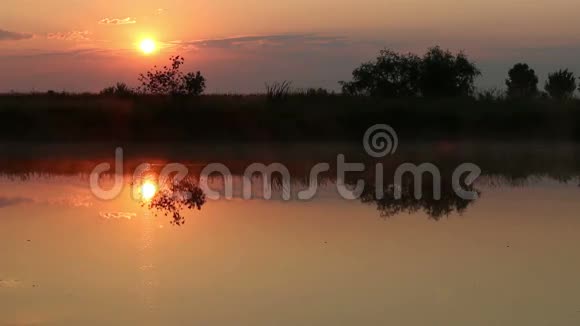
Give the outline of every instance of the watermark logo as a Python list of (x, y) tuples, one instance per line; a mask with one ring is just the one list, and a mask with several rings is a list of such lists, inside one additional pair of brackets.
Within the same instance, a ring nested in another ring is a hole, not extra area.
[(391, 126), (384, 124), (377, 124), (368, 129), (365, 133), (363, 139), (363, 145), (366, 153), (375, 158), (380, 158), (395, 153), (398, 147), (398, 136), (395, 130)]
[[(370, 171), (364, 162), (348, 162), (345, 154), (339, 153), (336, 157), (336, 168), (335, 185), (338, 193), (343, 199), (352, 200), (359, 199), (368, 187), (373, 187), (374, 197), (378, 200), (385, 198), (385, 190), (391, 191), (395, 200), (402, 200), (404, 189), (411, 189), (408, 185), (412, 185), (414, 199), (423, 199), (423, 182), (427, 179), (431, 180), (432, 189), (429, 193), (433, 200), (441, 200), (443, 183), (440, 169), (430, 161), (419, 164), (407, 163), (398, 164), (392, 176), (392, 184), (385, 185), (384, 163), (379, 160), (371, 167), (374, 180), (363, 179), (347, 180), (347, 173)], [(256, 162), (248, 165), (241, 177), (241, 198), (248, 200), (255, 196), (252, 179), (259, 174), (262, 181), (261, 188), (261, 196), (265, 201), (273, 198), (273, 176), (277, 174), (283, 200), (293, 200), (292, 188), (295, 184), (289, 169), (283, 163), (272, 163), (268, 165)], [(191, 194), (184, 193), (183, 187), (174, 187), (182, 184), (185, 179), (191, 180), (188, 169), (184, 164), (176, 163), (166, 164), (155, 177), (153, 182), (151, 177), (145, 177), (151, 169), (151, 165), (143, 162), (132, 173), (132, 197), (137, 200), (152, 196), (152, 188), (167, 185), (174, 189), (182, 189), (176, 196), (183, 198), (191, 197)], [(109, 163), (101, 163), (94, 168), (90, 175), (90, 189), (97, 198), (110, 201), (120, 195), (125, 185), (123, 175), (123, 148), (117, 148), (115, 152), (114, 171)], [(215, 200), (223, 199), (230, 200), (234, 197), (234, 177), (227, 165), (220, 163), (211, 163), (204, 166), (200, 174), (196, 179), (197, 184), (195, 189), (200, 189), (204, 194), (204, 198)], [(363, 145), (367, 154), (374, 159), (383, 159), (396, 152), (399, 146), (399, 140), (396, 132), (390, 125), (378, 124), (368, 128), (363, 137)], [(481, 169), (473, 163), (462, 163), (453, 170), (451, 181), (452, 189), (457, 197), (467, 200), (476, 200), (479, 194), (471, 187), (481, 174)], [(319, 180), (320, 174), (331, 171), (329, 162), (321, 162), (314, 165), (310, 170), (306, 184), (307, 188), (296, 193), (293, 199), (308, 200), (314, 198), (320, 189)], [(221, 176), (223, 181), (222, 192), (212, 189), (209, 180), (217, 174)], [(100, 183), (104, 174), (113, 176), (113, 186), (104, 189)]]

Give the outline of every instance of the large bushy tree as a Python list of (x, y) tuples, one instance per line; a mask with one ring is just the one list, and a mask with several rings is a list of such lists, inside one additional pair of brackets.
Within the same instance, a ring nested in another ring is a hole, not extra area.
[(526, 98), (533, 97), (537, 96), (539, 92), (538, 88), (538, 84), (539, 80), (534, 70), (530, 68), (527, 64), (523, 63), (518, 63), (511, 68), (508, 73), (508, 79), (506, 80), (507, 92), (508, 96), (514, 98)]
[(388, 97), (394, 98), (423, 96), (428, 97), (443, 97), (468, 96), (473, 94), (475, 78), (480, 75), (479, 69), (461, 52), (455, 55), (449, 51), (445, 51), (438, 47), (430, 48), (422, 58), (412, 54), (402, 54), (389, 50), (382, 50), (375, 61), (364, 63), (353, 71), (353, 80), (349, 82), (341, 82), (343, 93), (354, 95), (364, 95)]
[(544, 88), (547, 93), (553, 98), (560, 99), (570, 98), (573, 94), (576, 89), (576, 78), (573, 73), (565, 69), (563, 70), (559, 70), (556, 72), (549, 74)]
[(464, 53), (460, 52), (456, 55), (447, 50), (443, 50), (439, 47), (432, 47), (424, 56), (421, 61), (420, 90), (422, 95), (426, 97), (444, 97), (471, 96), (474, 92), (475, 88), (474, 84), (475, 80), (481, 73), (474, 63), (470, 61)]
[(347, 82), (340, 82), (344, 93), (355, 95), (364, 95), (390, 97), (410, 97), (418, 95), (418, 83), (420, 72), (420, 58), (412, 54), (400, 54), (390, 50), (382, 50), (374, 62), (368, 62), (363, 64), (352, 72), (353, 81)]

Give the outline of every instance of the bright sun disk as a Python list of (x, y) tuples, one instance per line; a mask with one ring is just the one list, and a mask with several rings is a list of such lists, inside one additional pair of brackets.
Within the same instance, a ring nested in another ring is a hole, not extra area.
[(144, 54), (149, 54), (153, 53), (156, 49), (156, 45), (154, 40), (150, 39), (145, 39), (141, 41), (139, 46), (141, 50)]

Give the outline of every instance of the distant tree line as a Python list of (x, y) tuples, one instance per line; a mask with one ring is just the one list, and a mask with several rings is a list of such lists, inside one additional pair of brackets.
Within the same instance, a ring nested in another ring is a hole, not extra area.
[[(455, 54), (447, 50), (443, 50), (439, 47), (433, 47), (428, 50), (426, 54), (421, 57), (411, 53), (403, 54), (388, 50), (382, 50), (375, 61), (364, 63), (352, 72), (353, 80), (346, 82), (340, 82), (344, 94), (387, 97), (391, 98), (412, 97), (459, 97), (473, 96), (475, 91), (475, 79), (482, 74), (475, 64), (462, 52)], [(544, 86), (545, 94), (538, 89), (539, 80), (534, 70), (524, 63), (518, 63), (509, 70), (506, 81), (507, 91), (506, 95), (511, 98), (531, 98), (539, 96), (547, 96), (558, 99), (571, 98), (577, 87), (576, 78), (573, 73), (566, 69), (550, 73)], [(487, 96), (493, 95), (488, 92)]]
[[(400, 53), (387, 49), (381, 50), (376, 59), (362, 64), (352, 72), (352, 81), (340, 81), (343, 95), (395, 98), (471, 97), (475, 95), (475, 80), (482, 74), (474, 62), (470, 60), (464, 52), (454, 53), (436, 46), (431, 48), (422, 56), (411, 53)], [(120, 96), (129, 96), (140, 94), (184, 96), (197, 96), (202, 94), (206, 87), (206, 80), (200, 71), (187, 73), (180, 72), (185, 60), (180, 56), (170, 57), (171, 65), (158, 69), (157, 67), (139, 76), (140, 87), (133, 89), (122, 82), (101, 91), (101, 95)], [(524, 63), (517, 63), (509, 71), (505, 82), (507, 89), (505, 96), (512, 98), (550, 97), (556, 99), (570, 99), (577, 88), (576, 77), (567, 68), (549, 74), (544, 86), (544, 93), (538, 89), (539, 80), (534, 70)], [(335, 94), (320, 88), (295, 91), (291, 89), (291, 82), (284, 81), (266, 84), (266, 93), (269, 100), (281, 100), (290, 95), (325, 96)], [(498, 98), (504, 96), (498, 91), (487, 91), (477, 95), (483, 99)]]

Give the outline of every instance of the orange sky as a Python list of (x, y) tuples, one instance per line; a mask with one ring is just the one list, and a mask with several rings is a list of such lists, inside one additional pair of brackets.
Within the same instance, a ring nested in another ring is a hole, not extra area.
[[(370, 59), (383, 47), (421, 52), (427, 47), (436, 44), (453, 49), (465, 49), (481, 66), (485, 76), (478, 83), (483, 86), (501, 86), (505, 73), (511, 64), (525, 59), (536, 67), (542, 77), (547, 71), (568, 67), (579, 73), (580, 25), (576, 12), (577, 0), (530, 0), (526, 1), (474, 0), (368, 0), (268, 1), (260, 0), (230, 1), (171, 1), (131, 0), (105, 1), (55, 0), (49, 2), (38, 0), (3, 0), (0, 19), (0, 91), (62, 89), (78, 91), (95, 91), (119, 80), (135, 85), (137, 74), (175, 54), (185, 55), (188, 68), (201, 70), (208, 77), (209, 91), (260, 91), (266, 81), (290, 79), (299, 87), (320, 86), (336, 89), (338, 80), (345, 79), (359, 62)], [(136, 42), (145, 37), (153, 37), (163, 48), (153, 56), (145, 57), (136, 50)]]

